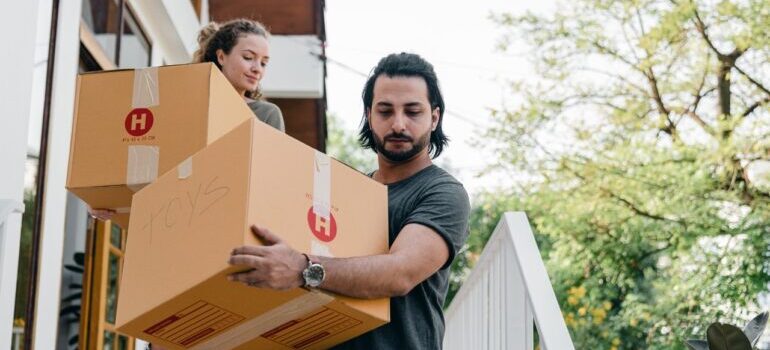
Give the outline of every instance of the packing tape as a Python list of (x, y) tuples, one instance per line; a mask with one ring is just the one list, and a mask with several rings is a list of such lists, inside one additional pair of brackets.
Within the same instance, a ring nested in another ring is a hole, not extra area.
[(132, 108), (146, 108), (156, 106), (160, 104), (159, 100), (158, 75), (157, 67), (148, 67), (150, 68), (136, 69), (134, 75), (133, 93), (132, 102)]
[(330, 169), (331, 161), (327, 155), (319, 151), (315, 151), (314, 171), (313, 182), (313, 210), (316, 215), (328, 220), (330, 216), (330, 194), (331, 178)]
[(192, 165), (192, 157), (188, 157), (188, 158), (178, 165), (177, 170), (178, 179), (185, 179), (192, 175), (193, 170)]
[(203, 343), (191, 348), (196, 350), (207, 349), (232, 349), (254, 339), (260, 335), (286, 323), (300, 318), (325, 305), (333, 301), (333, 297), (322, 292), (311, 290), (308, 293), (283, 304), (271, 310), (256, 318), (249, 320), (218, 335)]
[(332, 254), (329, 246), (325, 244), (314, 238), (311, 241), (311, 249), (310, 251), (311, 255), (329, 257), (334, 257), (334, 255)]
[(129, 189), (136, 192), (157, 178), (158, 174), (159, 150), (159, 146), (139, 145), (128, 146), (128, 157), (126, 183)]

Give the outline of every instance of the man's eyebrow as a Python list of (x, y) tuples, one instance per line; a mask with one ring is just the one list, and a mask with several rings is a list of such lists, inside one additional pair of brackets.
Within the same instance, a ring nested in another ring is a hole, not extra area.
[(386, 101), (380, 101), (375, 104), (375, 106), (378, 106), (391, 107), (394, 105), (390, 102)]
[(405, 104), (405, 107), (422, 107), (422, 104), (419, 102), (409, 102)]

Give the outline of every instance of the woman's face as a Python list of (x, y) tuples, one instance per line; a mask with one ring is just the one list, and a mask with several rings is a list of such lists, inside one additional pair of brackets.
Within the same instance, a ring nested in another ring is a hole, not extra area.
[(236, 44), (232, 49), (230, 53), (226, 54), (223, 50), (217, 50), (217, 60), (222, 68), (221, 70), (239, 94), (243, 95), (247, 91), (252, 91), (257, 89), (259, 83), (264, 76), (265, 68), (269, 60), (269, 46), (266, 38), (262, 36), (254, 34), (248, 34), (238, 38)]

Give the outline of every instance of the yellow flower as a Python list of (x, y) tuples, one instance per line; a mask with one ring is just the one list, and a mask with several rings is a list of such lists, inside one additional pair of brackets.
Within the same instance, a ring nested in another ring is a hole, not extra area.
[(612, 350), (618, 350), (618, 347), (617, 346), (613, 346), (609, 349)]
[(606, 318), (607, 315), (605, 310), (604, 309), (596, 308), (591, 310), (592, 316), (596, 318)]
[(649, 321), (651, 317), (651, 316), (648, 312), (644, 312), (641, 314), (641, 318), (646, 321)]
[(605, 301), (603, 304), (604, 309), (609, 311), (612, 307), (612, 305), (609, 301)]
[(578, 304), (579, 301), (578, 298), (573, 295), (570, 295), (567, 300), (570, 305), (574, 305)]
[(620, 345), (621, 342), (619, 338), (614, 338), (612, 341), (612, 345), (616, 347)]
[(607, 331), (603, 331), (601, 334), (602, 339), (603, 338), (607, 338), (609, 334)]
[(586, 308), (584, 307), (582, 307), (578, 309), (578, 314), (581, 316), (585, 316), (586, 312)]
[(603, 309), (597, 308), (591, 310), (591, 313), (593, 317), (593, 321), (592, 319), (594, 325), (598, 325), (602, 324), (606, 317), (606, 311)]
[(582, 286), (578, 287), (573, 287), (567, 292), (571, 295), (574, 296), (579, 299), (584, 297), (586, 293), (586, 289)]
[(632, 327), (636, 327), (638, 325), (638, 321), (635, 319), (631, 319), (629, 322), (629, 323)]

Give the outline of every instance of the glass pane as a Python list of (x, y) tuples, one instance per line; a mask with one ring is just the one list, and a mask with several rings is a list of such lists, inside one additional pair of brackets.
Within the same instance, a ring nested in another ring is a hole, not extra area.
[(119, 11), (118, 0), (84, 0), (82, 3), (82, 19), (86, 26), (90, 29), (98, 43), (103, 48), (104, 52), (110, 60), (115, 61), (115, 56), (118, 30), (119, 26)]
[(122, 240), (121, 238), (122, 236), (122, 232), (120, 227), (112, 223), (111, 228), (110, 241), (113, 246), (119, 249), (123, 249), (121, 247)]
[(118, 342), (118, 350), (126, 350), (128, 346), (128, 341), (127, 337), (123, 336), (124, 335), (119, 335)]
[(149, 42), (143, 33), (132, 13), (127, 8), (124, 12), (124, 20), (123, 35), (121, 36), (120, 51), (120, 57), (119, 64), (120, 68), (140, 68), (149, 66), (150, 62), (150, 56), (151, 50)]
[(108, 331), (104, 331), (104, 339), (103, 350), (110, 350), (114, 349), (115, 335), (113, 332)]
[(119, 258), (110, 252), (109, 256), (108, 279), (106, 304), (105, 321), (111, 324), (115, 323), (116, 310), (117, 302), (118, 284), (119, 262)]

